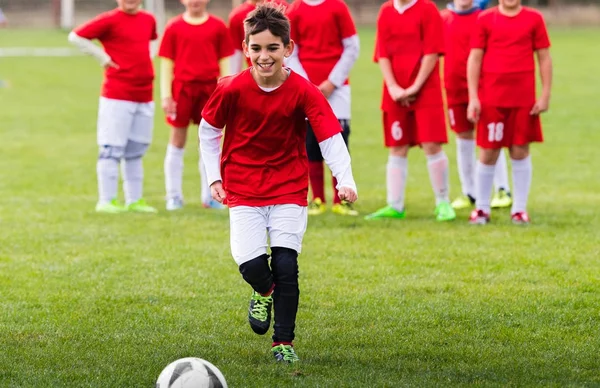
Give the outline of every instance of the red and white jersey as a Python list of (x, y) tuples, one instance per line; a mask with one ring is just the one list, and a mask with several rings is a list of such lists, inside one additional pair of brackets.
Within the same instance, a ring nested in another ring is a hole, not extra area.
[[(435, 4), (428, 0), (416, 0), (402, 10), (402, 12), (395, 8), (393, 0), (391, 0), (382, 5), (377, 22), (377, 32), (374, 59), (375, 63), (381, 58), (386, 58), (390, 60), (396, 81), (400, 87), (406, 88), (412, 85), (419, 71), (423, 56), (429, 54), (444, 54), (443, 24), (440, 14)], [(442, 104), (441, 84), (439, 72), (439, 64), (437, 64), (421, 89), (413, 106), (415, 108)], [(382, 111), (392, 111), (397, 103), (390, 97), (386, 87), (383, 87)]]
[[(247, 1), (233, 9), (229, 15), (229, 30), (230, 36), (234, 49), (242, 51), (242, 43), (245, 39), (244, 21), (249, 13), (255, 9), (256, 9), (256, 5)], [(290, 4), (285, 0), (268, 0), (286, 7)], [(249, 58), (246, 58), (247, 65), (251, 67), (251, 62)]]
[(306, 119), (308, 119), (319, 142), (326, 140), (341, 132), (339, 123), (324, 96), (312, 83), (292, 71), (286, 81), (275, 90), (267, 91), (260, 88), (252, 77), (250, 68), (235, 75), (222, 78), (212, 96), (203, 109), (202, 116), (207, 123), (217, 128), (226, 128), (224, 137), (221, 161), (221, 175), (229, 206), (265, 206), (281, 204), (295, 204), (307, 207), (308, 181), (308, 160), (306, 152)]
[(482, 12), (478, 18), (475, 31), (472, 37), (471, 48), (484, 49), (479, 94), (482, 104), (500, 107), (531, 107), (535, 102), (535, 68), (534, 55), (535, 51), (551, 47), (543, 16), (539, 11), (524, 6), (516, 16), (507, 16), (500, 13), (498, 6)]
[(341, 0), (324, 0), (313, 5), (302, 0), (296, 0), (288, 9), (288, 15), (291, 26), (291, 37), (298, 46), (299, 50), (299, 59), (311, 82), (318, 86), (327, 79), (340, 58), (344, 50), (343, 40), (357, 34), (355, 25), (347, 5)]
[(154, 72), (149, 49), (150, 41), (157, 39), (156, 22), (153, 16), (148, 12), (141, 10), (134, 14), (129, 14), (117, 9), (103, 13), (86, 23), (73, 30), (80, 37), (91, 40), (96, 39), (100, 41), (105, 51), (118, 66), (118, 68), (109, 67), (105, 71), (105, 76), (101, 95), (106, 98), (138, 102), (148, 102), (153, 100), (153, 86)]
[(444, 37), (445, 45), (444, 70), (444, 82), (448, 103), (450, 105), (454, 105), (468, 103), (467, 66), (467, 62), (470, 51), (470, 47), (471, 39), (480, 10), (475, 10), (467, 14), (459, 14), (449, 9), (441, 10), (442, 19), (444, 23)]
[(158, 56), (170, 59), (174, 62), (174, 80), (186, 82), (193, 81), (199, 81), (203, 82), (216, 80), (220, 75), (219, 61), (234, 54), (226, 24), (220, 19), (210, 14), (203, 24), (193, 25), (185, 21), (181, 14), (171, 20), (165, 29)]

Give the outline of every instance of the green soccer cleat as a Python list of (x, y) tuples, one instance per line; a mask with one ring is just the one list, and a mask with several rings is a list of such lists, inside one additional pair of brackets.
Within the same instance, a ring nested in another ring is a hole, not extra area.
[(435, 213), (437, 221), (442, 221), (440, 222), (453, 220), (456, 218), (456, 214), (453, 208), (450, 203), (446, 201), (442, 201), (437, 205), (435, 209)]
[(136, 201), (127, 205), (127, 211), (131, 212), (144, 213), (155, 213), (159, 212), (155, 208), (148, 205), (144, 199), (140, 199)]
[(503, 208), (510, 207), (512, 204), (512, 198), (510, 193), (505, 191), (504, 189), (499, 189), (493, 196), (491, 202), (491, 208)]
[(369, 220), (386, 218), (403, 219), (407, 216), (405, 210), (399, 211), (391, 206), (387, 206), (380, 209), (375, 212), (365, 216), (365, 220)]
[(359, 215), (358, 211), (354, 209), (352, 204), (345, 200), (340, 203), (336, 204), (334, 204), (332, 208), (332, 212), (335, 214), (347, 216), (357, 216)]
[(325, 205), (320, 198), (314, 198), (308, 205), (308, 215), (314, 216), (323, 214), (326, 210), (326, 206)]
[(452, 208), (456, 209), (457, 210), (469, 208), (473, 206), (475, 201), (469, 196), (463, 194), (455, 199), (452, 203)]
[(262, 335), (266, 334), (270, 327), (271, 317), (271, 311), (273, 303), (273, 299), (272, 296), (265, 297), (254, 291), (251, 297), (248, 313), (248, 321), (253, 331), (257, 334)]
[(273, 346), (271, 350), (277, 362), (286, 362), (291, 364), (299, 361), (299, 357), (296, 354), (292, 345), (285, 345), (281, 344), (279, 345)]
[(99, 213), (116, 214), (126, 212), (126, 211), (125, 207), (120, 204), (117, 199), (114, 199), (109, 202), (100, 203), (99, 201), (96, 206), (95, 211)]

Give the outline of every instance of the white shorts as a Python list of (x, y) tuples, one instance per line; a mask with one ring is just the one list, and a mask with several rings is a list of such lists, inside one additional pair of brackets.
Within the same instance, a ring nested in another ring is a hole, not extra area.
[(282, 247), (292, 249), (301, 252), (302, 240), (307, 227), (307, 208), (302, 206), (287, 204), (260, 207), (238, 206), (229, 209), (230, 219), (230, 239), (232, 255), (237, 264), (240, 265), (257, 257), (267, 253), (267, 247)]
[(144, 144), (150, 144), (152, 140), (154, 121), (154, 102), (140, 103), (130, 101), (118, 100), (100, 97), (99, 106), (97, 128), (97, 141), (100, 146), (107, 145), (124, 147), (129, 140)]

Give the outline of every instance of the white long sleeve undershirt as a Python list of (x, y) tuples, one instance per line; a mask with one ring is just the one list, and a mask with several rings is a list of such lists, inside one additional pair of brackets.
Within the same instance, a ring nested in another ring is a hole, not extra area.
[[(353, 176), (351, 166), (351, 158), (341, 135), (339, 133), (319, 143), (320, 150), (326, 163), (332, 172), (332, 174), (338, 181), (337, 189), (344, 187), (350, 188), (356, 192), (358, 191)], [(224, 130), (214, 127), (202, 118), (199, 128), (200, 150), (202, 159), (206, 169), (208, 184), (210, 185), (217, 181), (222, 181), (221, 172), (221, 150), (220, 145)]]
[(82, 52), (90, 55), (96, 59), (102, 66), (104, 66), (111, 61), (111, 57), (100, 47), (95, 44), (90, 40), (82, 37), (71, 31), (68, 37), (68, 41), (78, 47)]
[(299, 48), (296, 44), (292, 53), (289, 58), (287, 58), (284, 62), (286, 66), (290, 68), (296, 73), (308, 80), (308, 76), (300, 61), (299, 56)]
[(242, 51), (240, 50), (235, 50), (233, 55), (230, 58), (230, 62), (229, 64), (230, 70), (229, 70), (231, 75), (241, 72), (243, 65), (244, 56)]
[(344, 48), (340, 58), (328, 76), (328, 80), (337, 87), (341, 87), (348, 78), (351, 70), (359, 56), (360, 52), (360, 41), (358, 35), (353, 35), (353, 36), (343, 39), (342, 42)]

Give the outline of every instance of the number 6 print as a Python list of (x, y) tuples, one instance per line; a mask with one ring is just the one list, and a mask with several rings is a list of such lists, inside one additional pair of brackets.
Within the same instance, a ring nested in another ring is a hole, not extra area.
[(394, 121), (391, 128), (391, 134), (393, 139), (397, 141), (401, 140), (403, 135), (403, 132), (399, 121)]
[(504, 125), (501, 121), (497, 123), (492, 123), (488, 124), (487, 129), (488, 127), (488, 141), (491, 142), (498, 142), (502, 141), (503, 137), (503, 133)]

